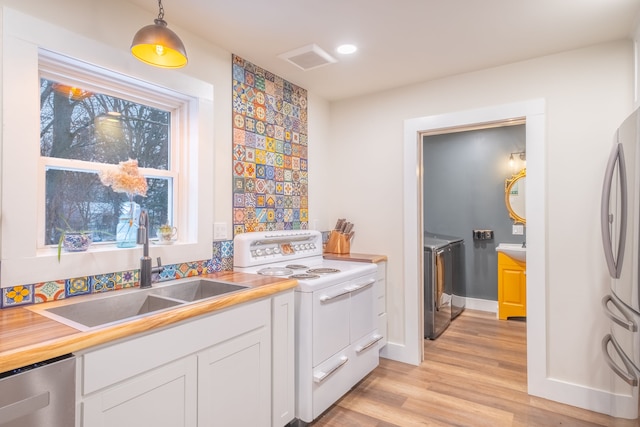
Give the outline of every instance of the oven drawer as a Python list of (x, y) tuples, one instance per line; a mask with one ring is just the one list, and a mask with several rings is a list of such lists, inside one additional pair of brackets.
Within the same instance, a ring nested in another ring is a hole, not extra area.
[(315, 419), (334, 403), (351, 388), (354, 384), (352, 380), (352, 372), (354, 360), (349, 347), (347, 347), (337, 353), (318, 366), (313, 369), (312, 414), (312, 419)]

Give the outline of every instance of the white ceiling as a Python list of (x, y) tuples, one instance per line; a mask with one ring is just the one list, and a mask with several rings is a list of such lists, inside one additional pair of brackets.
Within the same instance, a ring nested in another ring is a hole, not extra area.
[[(639, 0), (315, 0), (162, 0), (169, 29), (186, 28), (205, 39), (328, 100), (336, 100), (500, 65), (608, 41), (631, 37), (640, 9)], [(336, 58), (339, 62), (304, 72), (278, 56), (313, 42)], [(151, 24), (158, 12), (156, 0), (128, 0), (150, 12), (149, 21), (140, 25)], [(341, 56), (333, 50), (343, 42), (359, 45), (359, 52), (350, 56)]]

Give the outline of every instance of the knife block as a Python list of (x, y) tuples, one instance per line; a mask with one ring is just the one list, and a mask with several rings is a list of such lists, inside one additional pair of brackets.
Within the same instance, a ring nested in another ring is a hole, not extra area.
[(346, 254), (350, 253), (350, 239), (347, 237), (349, 236), (332, 229), (324, 251), (327, 253), (342, 254)]

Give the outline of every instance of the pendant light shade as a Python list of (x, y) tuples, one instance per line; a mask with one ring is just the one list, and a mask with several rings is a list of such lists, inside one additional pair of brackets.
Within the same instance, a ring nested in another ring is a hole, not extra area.
[(164, 15), (164, 11), (161, 0), (159, 0), (159, 14), (153, 25), (148, 25), (140, 29), (134, 36), (131, 46), (131, 51), (134, 56), (141, 61), (151, 65), (163, 68), (180, 68), (186, 65), (188, 60), (185, 47), (179, 37), (167, 27), (167, 23), (163, 20)]

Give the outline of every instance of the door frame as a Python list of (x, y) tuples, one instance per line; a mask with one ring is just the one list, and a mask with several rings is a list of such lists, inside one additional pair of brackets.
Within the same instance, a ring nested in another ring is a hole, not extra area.
[(424, 360), (422, 277), (423, 266), (422, 253), (423, 244), (422, 185), (422, 133), (448, 129), (452, 132), (459, 128), (525, 119), (526, 132), (527, 174), (526, 212), (527, 224), (527, 309), (527, 351), (528, 393), (540, 396), (545, 387), (547, 367), (546, 301), (546, 245), (545, 142), (545, 99), (534, 99), (525, 101), (476, 109), (408, 119), (404, 123), (404, 176), (403, 249), (405, 339), (403, 344), (389, 349), (390, 357), (417, 365)]

